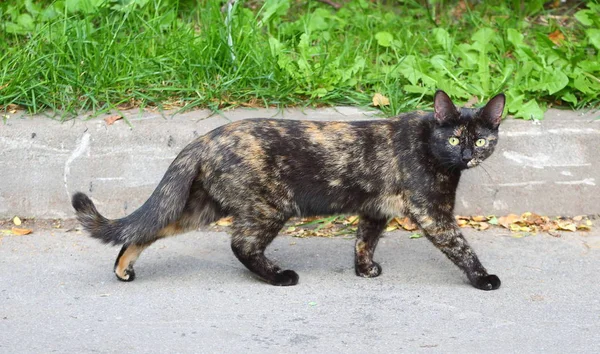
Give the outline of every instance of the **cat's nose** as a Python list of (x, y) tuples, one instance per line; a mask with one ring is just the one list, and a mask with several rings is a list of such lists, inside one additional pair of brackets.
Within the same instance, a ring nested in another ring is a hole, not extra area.
[(464, 149), (462, 153), (462, 157), (463, 161), (467, 162), (471, 160), (472, 158), (472, 151), (469, 149)]

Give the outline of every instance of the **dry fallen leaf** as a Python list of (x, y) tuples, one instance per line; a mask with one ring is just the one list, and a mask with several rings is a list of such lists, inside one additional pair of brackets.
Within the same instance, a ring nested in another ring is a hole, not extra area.
[(558, 230), (567, 231), (572, 231), (572, 232), (576, 231), (576, 225), (572, 223), (560, 223), (560, 222), (556, 225), (558, 226), (557, 228)]
[(375, 93), (372, 99), (372, 102), (373, 106), (380, 106), (378, 107), (388, 106), (390, 103), (389, 99), (385, 96), (379, 93)]
[(358, 223), (359, 219), (360, 218), (356, 215), (352, 215), (354, 216), (349, 216), (342, 224), (354, 225)]
[(107, 124), (107, 125), (111, 125), (118, 120), (122, 119), (124, 117), (121, 115), (113, 115), (105, 118), (104, 119)]
[(490, 226), (491, 225), (486, 222), (480, 222), (476, 224), (478, 225), (473, 225), (476, 230), (482, 231), (487, 230)]
[(385, 232), (388, 232), (393, 231), (398, 229), (398, 225), (391, 225), (386, 227)]
[(543, 219), (543, 217), (537, 214), (529, 212), (526, 212), (521, 215), (522, 222), (524, 222), (530, 224), (535, 224), (539, 225), (545, 222)]
[(461, 219), (460, 218), (457, 222), (460, 227), (467, 227), (469, 225), (469, 221), (467, 220)]
[(560, 45), (561, 42), (565, 40), (565, 36), (563, 34), (560, 30), (555, 30), (555, 31), (549, 34), (548, 37), (554, 44), (559, 45)]
[(397, 217), (395, 217), (391, 219), (386, 228), (385, 231), (388, 232), (399, 229), (402, 227), (402, 221)]
[(519, 215), (513, 214), (509, 214), (509, 215), (498, 218), (498, 223), (502, 226), (506, 228), (510, 228), (510, 225), (515, 223), (521, 221), (521, 217)]
[(287, 233), (290, 233), (296, 231), (296, 227), (292, 226), (289, 226), (286, 230)]
[(13, 234), (18, 235), (26, 235), (32, 233), (33, 231), (32, 229), (18, 228), (13, 227), (11, 230)]
[(554, 0), (546, 4), (547, 7), (548, 5), (549, 7), (554, 9), (560, 7), (562, 1), (560, 0)]
[(471, 4), (464, 0), (460, 0), (456, 5), (452, 11), (453, 17), (453, 18), (458, 19), (462, 18), (464, 14), (468, 9), (472, 8)]
[[(512, 231), (513, 237), (523, 237), (542, 232), (555, 236), (560, 237), (559, 231), (575, 231), (586, 232), (592, 229), (592, 221), (585, 215), (569, 218), (561, 217), (552, 219), (529, 212), (520, 215), (512, 214), (500, 217), (492, 215), (486, 216), (479, 215), (471, 216), (455, 216), (457, 224), (463, 228), (469, 227), (479, 231), (489, 230), (493, 226), (500, 226)], [(293, 237), (331, 237), (351, 234), (357, 231), (356, 225), (360, 218), (356, 215), (346, 215), (344, 216), (330, 217), (316, 216), (292, 219), (283, 232)], [(412, 231), (418, 230), (418, 226), (407, 217), (393, 217), (386, 226), (385, 231), (403, 230)], [(213, 223), (210, 225), (227, 227), (232, 225), (233, 217), (227, 217)], [(0, 230), (0, 233), (5, 232), (10, 234), (12, 230)]]
[(402, 228), (408, 231), (413, 231), (418, 229), (418, 226), (411, 221), (408, 217), (405, 217), (402, 221), (402, 225), (401, 223)]
[(228, 217), (220, 219), (216, 222), (216, 225), (221, 226), (228, 226), (232, 225), (232, 217)]
[(584, 231), (590, 231), (591, 229), (591, 227), (589, 225), (581, 224), (576, 226), (577, 230)]

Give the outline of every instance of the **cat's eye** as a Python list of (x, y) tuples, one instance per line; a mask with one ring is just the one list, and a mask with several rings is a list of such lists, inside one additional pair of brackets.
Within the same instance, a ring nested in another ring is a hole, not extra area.
[(460, 140), (456, 137), (450, 137), (448, 141), (449, 141), (450, 145), (455, 146), (459, 144)]
[(476, 140), (475, 144), (477, 147), (481, 147), (485, 145), (486, 144), (486, 140), (484, 139), (479, 139), (477, 140)]

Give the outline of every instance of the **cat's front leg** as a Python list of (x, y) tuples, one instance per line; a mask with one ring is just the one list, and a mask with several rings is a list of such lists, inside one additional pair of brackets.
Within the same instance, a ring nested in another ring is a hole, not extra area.
[(357, 238), (355, 246), (355, 271), (358, 276), (366, 277), (370, 278), (379, 276), (382, 271), (381, 265), (373, 261), (373, 255), (379, 239), (387, 223), (387, 219), (382, 219), (372, 218), (361, 214), (357, 231)]
[(480, 262), (477, 256), (464, 237), (454, 219), (451, 215), (445, 215), (438, 218), (434, 219), (426, 215), (413, 215), (413, 217), (419, 225), (427, 238), (451, 260), (456, 265), (464, 271), (472, 285), (478, 289), (487, 290), (494, 290), (499, 288), (501, 284), (500, 279), (495, 275), (490, 275)]

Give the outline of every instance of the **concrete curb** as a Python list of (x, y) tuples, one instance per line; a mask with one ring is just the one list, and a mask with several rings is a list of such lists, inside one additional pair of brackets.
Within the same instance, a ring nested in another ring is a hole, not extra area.
[[(314, 110), (237, 109), (218, 115), (202, 110), (173, 115), (134, 111), (123, 112), (131, 125), (122, 119), (109, 126), (100, 118), (86, 121), (84, 116), (64, 123), (57, 122), (44, 117), (19, 114), (12, 116), (0, 128), (0, 218), (19, 216), (43, 218), (71, 218), (73, 214), (70, 203), (70, 195), (75, 191), (83, 191), (91, 195), (102, 213), (108, 217), (121, 217), (133, 211), (145, 201), (159, 181), (173, 158), (192, 139), (230, 121), (253, 117), (274, 117), (290, 119), (341, 120), (371, 119), (377, 113), (350, 107), (339, 107)], [(535, 123), (507, 118), (501, 125), (501, 138), (495, 154), (481, 167), (464, 173), (457, 199), (456, 214), (501, 214), (531, 211), (546, 215), (600, 214), (600, 125), (599, 112), (590, 113), (550, 110), (543, 121)]]

